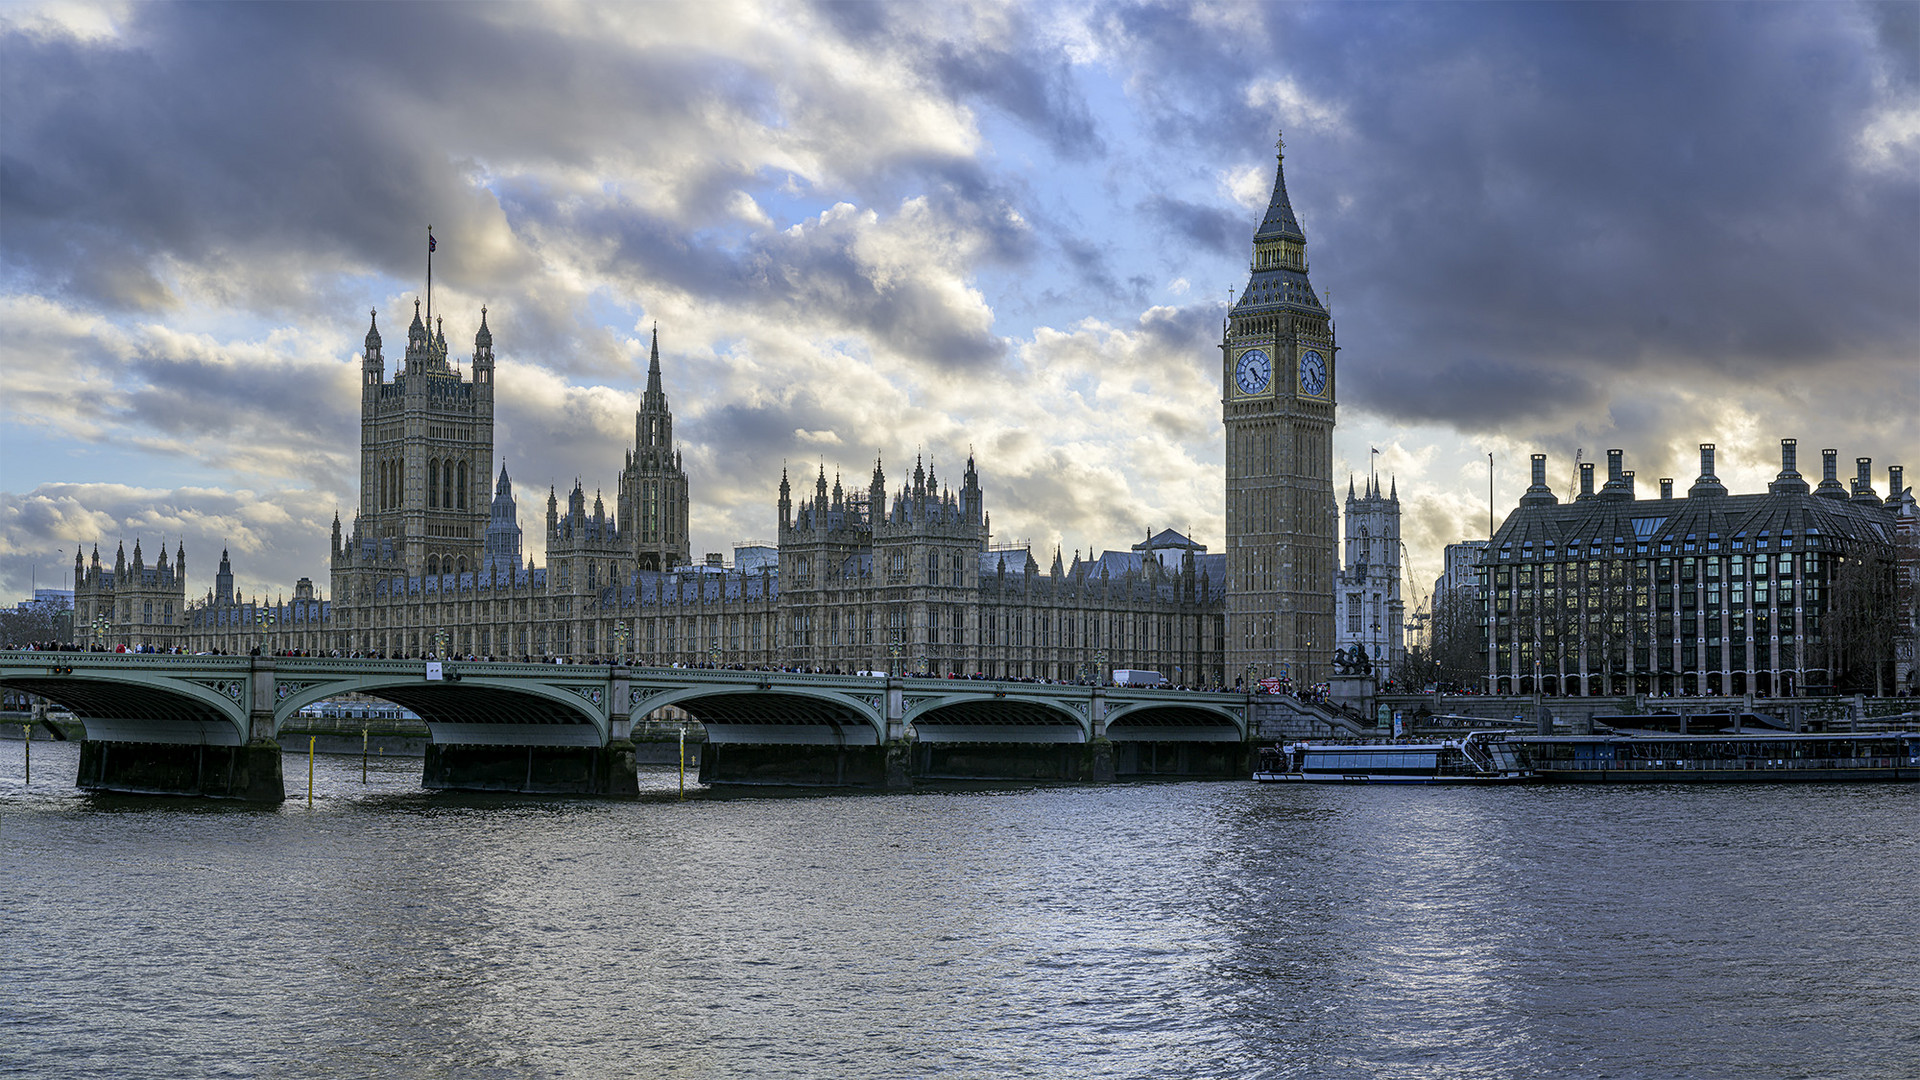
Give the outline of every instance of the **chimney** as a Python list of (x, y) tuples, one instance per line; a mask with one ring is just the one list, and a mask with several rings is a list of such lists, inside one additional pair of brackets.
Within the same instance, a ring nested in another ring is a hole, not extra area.
[[(1858, 457), (1856, 460), (1857, 472), (1851, 497), (1853, 501), (1880, 503), (1871, 484), (1871, 457)], [(139, 548), (136, 544), (136, 555)]]
[(1822, 465), (1823, 479), (1814, 494), (1830, 498), (1843, 499), (1847, 497), (1847, 492), (1837, 479), (1837, 449), (1827, 448), (1822, 451), (1823, 461)]
[(1580, 492), (1577, 500), (1585, 500), (1594, 497), (1593, 486), (1593, 476), (1594, 464), (1590, 462), (1583, 462), (1580, 466), (1581, 473)]
[(1785, 438), (1781, 441), (1781, 469), (1777, 477), (1769, 486), (1769, 493), (1808, 493), (1810, 487), (1796, 469), (1797, 439)]
[(1699, 446), (1701, 463), (1700, 475), (1689, 490), (1687, 497), (1727, 495), (1727, 490), (1714, 473), (1715, 443), (1703, 443)]
[(1888, 468), (1889, 482), (1889, 494), (1887, 498), (1888, 505), (1897, 505), (1901, 499), (1904, 492), (1904, 466), (1894, 465)]
[(1661, 499), (1670, 501), (1673, 497), (1673, 490), (1674, 480), (1669, 477), (1660, 479), (1661, 491)]
[(1559, 500), (1553, 494), (1546, 481), (1546, 465), (1547, 455), (1543, 453), (1531, 454), (1531, 485), (1520, 500), (1520, 505), (1555, 505)]
[(1635, 486), (1634, 482), (1635, 474), (1634, 470), (1624, 470), (1621, 475), (1622, 487), (1626, 498), (1630, 500), (1635, 499)]
[(1623, 469), (1623, 449), (1609, 449), (1607, 453), (1608, 459), (1608, 479), (1601, 492), (1601, 497), (1605, 499), (1625, 499), (1631, 497)]

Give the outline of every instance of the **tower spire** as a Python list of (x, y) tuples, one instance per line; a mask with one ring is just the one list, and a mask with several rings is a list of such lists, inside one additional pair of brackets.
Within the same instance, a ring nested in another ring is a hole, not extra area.
[(651, 400), (663, 395), (663, 391), (658, 344), (658, 329), (657, 321), (653, 324), (646, 395)]

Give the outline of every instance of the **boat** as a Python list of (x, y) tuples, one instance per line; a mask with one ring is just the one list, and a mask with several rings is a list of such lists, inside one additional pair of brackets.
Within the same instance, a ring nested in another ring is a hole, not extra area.
[(1553, 782), (1622, 783), (1696, 783), (1920, 781), (1920, 732), (1796, 733), (1790, 732), (1677, 734), (1654, 730), (1627, 732), (1616, 731), (1587, 735), (1523, 736), (1514, 739), (1542, 780)]
[(1522, 783), (1536, 779), (1524, 756), (1503, 732), (1478, 731), (1447, 739), (1419, 742), (1300, 742), (1261, 749), (1253, 779), (1265, 783), (1360, 783), (1484, 785)]

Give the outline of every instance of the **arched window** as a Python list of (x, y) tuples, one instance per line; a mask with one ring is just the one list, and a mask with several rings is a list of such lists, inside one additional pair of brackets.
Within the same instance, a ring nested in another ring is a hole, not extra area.
[(433, 459), (428, 462), (427, 481), (427, 507), (432, 508), (437, 508), (440, 471), (440, 464), (437, 459)]
[(467, 493), (468, 485), (468, 464), (464, 461), (460, 461), (457, 466), (457, 487), (456, 504), (459, 509), (467, 509), (468, 505)]
[(465, 556), (460, 556), (457, 562), (457, 573), (465, 575), (468, 571), (468, 564)]
[(454, 465), (450, 461), (444, 464), (441, 476), (442, 490), (441, 507), (450, 509), (454, 507)]
[(439, 574), (439, 558), (435, 555), (429, 555), (427, 562), (427, 572), (429, 576)]

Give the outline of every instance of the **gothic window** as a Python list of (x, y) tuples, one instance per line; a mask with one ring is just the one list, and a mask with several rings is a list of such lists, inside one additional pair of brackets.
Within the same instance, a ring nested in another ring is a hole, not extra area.
[(427, 560), (427, 574), (431, 576), (439, 574), (439, 561), (438, 556), (430, 555)]
[(444, 508), (452, 508), (454, 504), (453, 495), (453, 483), (454, 471), (451, 461), (443, 465), (441, 472), (442, 495), (440, 505)]
[(437, 508), (439, 504), (438, 500), (440, 467), (438, 459), (433, 459), (428, 462), (427, 481), (427, 508)]
[(462, 461), (457, 464), (457, 484), (456, 488), (457, 508), (464, 510), (468, 505), (467, 495), (468, 481), (468, 467), (466, 461)]

